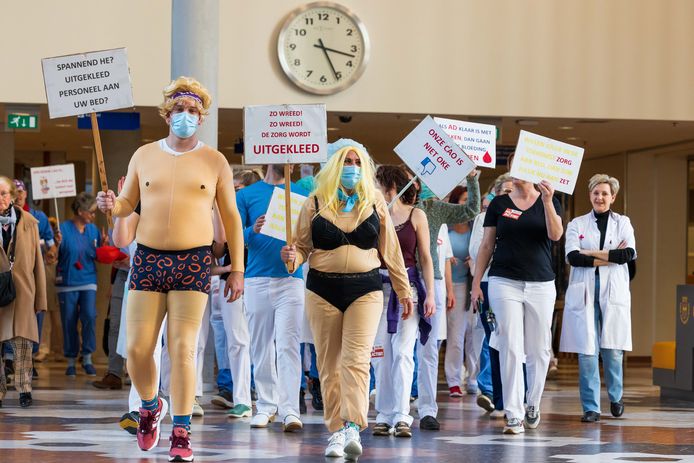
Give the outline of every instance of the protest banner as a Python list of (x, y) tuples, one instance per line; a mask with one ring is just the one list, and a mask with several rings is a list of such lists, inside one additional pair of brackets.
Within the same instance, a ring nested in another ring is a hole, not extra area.
[[(275, 187), (265, 216), (265, 222), (260, 231), (260, 233), (286, 242), (287, 238), (286, 230), (285, 226), (286, 222), (286, 210), (285, 193), (283, 188)], [(306, 196), (291, 192), (291, 220), (295, 223), (302, 207), (307, 198)]]
[(56, 216), (59, 226), (60, 222), (57, 203), (57, 198), (74, 197), (77, 193), (76, 188), (74, 164), (67, 164), (63, 165), (59, 165), (31, 168), (30, 170), (32, 190), (32, 197), (34, 200), (53, 199), (56, 211)]
[(573, 194), (584, 152), (583, 148), (568, 144), (529, 132), (521, 130), (510, 173), (512, 177), (535, 183), (545, 180), (551, 183), (556, 190), (569, 194)]
[(475, 168), (475, 164), (463, 151), (446, 133), (444, 129), (437, 124), (431, 116), (428, 116), (393, 149), (415, 174), (415, 178), (403, 189), (393, 201), (403, 193), (416, 178), (420, 178), (438, 198), (443, 198)]
[(327, 117), (325, 104), (310, 104), (308, 105), (284, 105), (250, 106), (244, 107), (244, 160), (246, 164), (285, 164), (285, 171), (286, 241), (291, 244), (292, 217), (289, 209), (291, 203), (289, 199), (291, 181), (289, 164), (326, 162), (327, 158)]
[(496, 164), (496, 126), (492, 125), (434, 117), (434, 121), (445, 130), (449, 136), (477, 166), (482, 167), (495, 168)]
[[(107, 192), (108, 186), (96, 112), (134, 107), (126, 48), (113, 49), (47, 58), (41, 59), (50, 119), (90, 113), (99, 174), (102, 190)], [(107, 221), (112, 225), (110, 214)]]

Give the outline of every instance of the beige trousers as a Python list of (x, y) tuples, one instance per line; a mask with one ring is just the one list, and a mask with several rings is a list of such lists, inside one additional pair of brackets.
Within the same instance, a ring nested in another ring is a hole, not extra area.
[(375, 291), (364, 295), (351, 304), (344, 313), (339, 310), (311, 291), (306, 291), (306, 311), (313, 334), (324, 405), (324, 417), (329, 432), (335, 432), (342, 428), (345, 422), (352, 422), (358, 425), (362, 430), (368, 427), (368, 412), (369, 376), (371, 353), (383, 307), (383, 291)]
[(127, 368), (132, 381), (140, 397), (144, 400), (150, 400), (157, 396), (159, 384), (158, 370), (155, 365), (153, 354), (158, 341), (160, 328), (165, 314), (167, 314), (167, 344), (171, 361), (171, 383), (170, 387), (172, 415), (191, 415), (195, 396), (196, 382), (195, 360), (197, 347), (197, 337), (209, 295), (195, 291), (173, 291), (166, 293), (130, 290), (128, 295), (126, 320), (127, 326)]

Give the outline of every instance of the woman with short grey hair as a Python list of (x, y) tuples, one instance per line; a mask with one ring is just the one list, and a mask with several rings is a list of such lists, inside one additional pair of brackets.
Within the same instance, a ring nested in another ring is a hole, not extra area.
[(569, 223), (566, 234), (566, 259), (572, 267), (565, 299), (560, 351), (579, 353), (579, 389), (583, 412), (582, 422), (595, 422), (600, 420), (600, 378), (598, 356), (602, 356), (605, 378), (612, 416), (618, 417), (623, 414), (623, 374), (622, 367), (623, 351), (631, 349), (631, 330), (629, 276), (628, 263), (636, 258), (634, 231), (629, 218), (611, 211), (611, 207), (619, 190), (619, 180), (604, 174), (597, 174), (590, 179), (588, 187), (592, 209), (588, 214), (576, 218)]

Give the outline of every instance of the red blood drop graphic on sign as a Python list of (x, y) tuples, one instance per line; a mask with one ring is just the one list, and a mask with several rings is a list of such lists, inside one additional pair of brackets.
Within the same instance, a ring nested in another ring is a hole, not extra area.
[(490, 163), (492, 162), (492, 158), (488, 151), (487, 151), (483, 157), (484, 158), (482, 158), (485, 163)]

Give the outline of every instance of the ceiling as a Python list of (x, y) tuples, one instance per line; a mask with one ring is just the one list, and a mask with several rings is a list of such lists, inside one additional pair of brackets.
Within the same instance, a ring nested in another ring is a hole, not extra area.
[[(519, 131), (523, 129), (585, 148), (585, 156), (589, 158), (681, 142), (694, 139), (694, 122), (627, 120), (589, 120), (517, 117), (477, 117), (469, 115), (442, 114), (436, 116), (494, 124), (501, 128), (501, 139), (497, 144), (511, 147), (516, 144)], [(426, 115), (420, 114), (365, 113), (344, 113), (328, 112), (328, 137), (330, 141), (342, 137), (353, 138), (363, 143), (379, 163), (392, 163), (399, 162), (392, 149)], [(91, 157), (93, 143), (90, 130), (77, 130), (77, 117), (49, 120), (46, 105), (38, 105), (40, 131), (33, 132), (15, 131), (15, 150), (20, 157), (22, 151), (60, 151), (69, 153), (71, 159), (83, 158), (88, 161)], [(241, 157), (234, 154), (234, 146), (242, 137), (242, 109), (219, 109), (219, 149), (234, 163), (241, 163)], [(169, 131), (154, 107), (141, 107), (136, 109), (141, 113), (141, 138), (144, 143), (165, 137)], [(18, 105), (0, 104), (0, 110), (4, 116), (8, 110)]]

